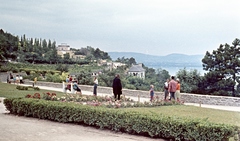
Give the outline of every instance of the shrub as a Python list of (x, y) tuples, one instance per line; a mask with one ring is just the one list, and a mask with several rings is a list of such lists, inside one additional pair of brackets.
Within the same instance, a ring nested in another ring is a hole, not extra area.
[(16, 89), (21, 90), (28, 90), (28, 87), (24, 86), (16, 86)]

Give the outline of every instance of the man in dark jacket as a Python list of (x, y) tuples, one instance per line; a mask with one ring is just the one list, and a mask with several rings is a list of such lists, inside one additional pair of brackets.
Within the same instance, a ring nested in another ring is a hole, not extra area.
[(117, 74), (114, 79), (113, 82), (112, 86), (113, 90), (113, 93), (116, 101), (116, 99), (120, 100), (120, 96), (122, 93), (122, 86), (119, 74)]

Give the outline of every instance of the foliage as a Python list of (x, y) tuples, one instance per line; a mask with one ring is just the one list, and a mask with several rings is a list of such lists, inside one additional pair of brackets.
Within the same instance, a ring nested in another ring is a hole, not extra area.
[(17, 53), (15, 52), (19, 49), (18, 48), (17, 44), (18, 38), (14, 36), (9, 33), (4, 33), (4, 32), (1, 28), (0, 30), (0, 61), (3, 61), (15, 59), (17, 58)]
[(232, 46), (231, 46), (227, 44), (223, 45), (221, 44), (217, 50), (213, 50), (212, 54), (207, 51), (203, 59), (202, 58), (203, 65), (203, 69), (207, 71), (209, 72), (205, 74), (204, 79), (204, 90), (210, 93), (220, 95), (229, 95), (236, 96), (235, 90), (235, 86), (236, 82), (240, 82), (239, 76), (238, 75), (240, 72), (240, 43), (240, 39), (236, 39), (232, 42)]
[(59, 74), (55, 73), (56, 74), (47, 73), (46, 76), (46, 81), (51, 82), (61, 83), (66, 80), (64, 79), (66, 78), (61, 77)]
[(100, 50), (99, 48), (95, 49), (89, 46), (84, 49), (79, 50), (75, 49), (71, 49), (77, 53), (75, 54), (84, 54), (87, 56), (91, 56), (89, 59), (89, 57), (83, 60), (78, 60), (71, 58), (69, 53), (64, 54), (63, 57), (59, 56), (57, 53), (56, 42), (54, 41), (43, 39), (32, 38), (28, 38), (24, 35), (19, 38), (18, 36), (16, 37), (10, 34), (11, 33), (5, 33), (1, 28), (0, 33), (0, 61), (13, 60), (13, 61), (22, 62), (26, 62), (30, 63), (35, 64), (35, 63), (40, 64), (46, 63), (51, 64), (56, 64), (60, 63), (71, 64), (77, 63), (82, 64), (90, 63), (92, 60), (99, 59), (106, 59), (111, 60), (110, 56), (105, 52)]
[(126, 82), (123, 80), (125, 80), (125, 76), (124, 71), (120, 66), (120, 68), (110, 71), (106, 70), (102, 70), (104, 71), (99, 75), (99, 82), (100, 82), (99, 84), (103, 86), (112, 87), (112, 82), (115, 77), (116, 74), (119, 74), (120, 76), (121, 82), (123, 87), (125, 87)]
[(126, 64), (128, 68), (129, 67), (132, 65), (136, 65), (137, 64), (135, 58), (131, 57), (132, 58), (127, 58), (123, 57), (121, 58), (117, 58), (116, 62), (120, 62)]
[(190, 93), (197, 93), (201, 92), (199, 90), (200, 83), (202, 79), (201, 75), (199, 74), (201, 73), (196, 70), (193, 70), (187, 71), (185, 67), (184, 69), (179, 70), (176, 74), (176, 77), (180, 80), (181, 88), (181, 92)]
[(34, 90), (40, 91), (39, 90), (41, 89), (39, 87), (25, 86), (18, 85), (17, 87), (16, 85), (16, 89), (21, 90), (29, 90), (27, 89), (32, 88)]
[(68, 72), (69, 70), (69, 65), (67, 64), (57, 64), (56, 66), (56, 70), (63, 72)]
[(164, 91), (164, 84), (166, 81), (166, 80), (170, 78), (170, 75), (168, 71), (164, 69), (160, 69), (162, 68), (156, 70), (157, 75), (156, 79), (157, 77), (159, 81), (159, 90)]

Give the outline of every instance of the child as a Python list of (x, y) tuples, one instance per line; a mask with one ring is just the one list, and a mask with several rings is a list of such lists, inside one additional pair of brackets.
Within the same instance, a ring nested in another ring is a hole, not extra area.
[(154, 95), (154, 85), (150, 85), (150, 91), (149, 89), (150, 97), (150, 101), (152, 102)]

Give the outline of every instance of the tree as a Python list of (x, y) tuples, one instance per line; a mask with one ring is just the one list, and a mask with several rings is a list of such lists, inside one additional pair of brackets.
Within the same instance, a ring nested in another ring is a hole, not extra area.
[(240, 73), (240, 39), (236, 39), (232, 42), (232, 46), (228, 45), (227, 43), (224, 45), (221, 44), (217, 50), (213, 50), (212, 54), (207, 51), (203, 59), (202, 58), (203, 68), (204, 70), (208, 71), (204, 78), (206, 84), (204, 89), (214, 94), (223, 95), (230, 95), (235, 96), (235, 91), (234, 87), (237, 81), (238, 82), (239, 82), (239, 78), (238, 74)]
[(1, 28), (0, 31), (0, 61), (3, 60), (9, 60), (7, 59), (15, 60), (17, 58), (18, 42), (18, 38), (8, 33), (4, 33), (4, 32)]
[(181, 69), (176, 73), (176, 77), (180, 80), (181, 88), (181, 92), (192, 93), (201, 93), (199, 89), (200, 81), (201, 83), (202, 78), (200, 74), (200, 71), (199, 73), (196, 69), (188, 71), (187, 72), (186, 68), (182, 69)]
[(158, 81), (159, 79), (159, 86), (163, 91), (164, 87), (164, 83), (166, 82), (166, 80), (170, 78), (170, 75), (168, 71), (164, 69), (160, 69), (162, 68), (156, 70)]

